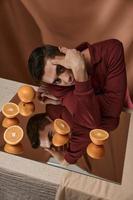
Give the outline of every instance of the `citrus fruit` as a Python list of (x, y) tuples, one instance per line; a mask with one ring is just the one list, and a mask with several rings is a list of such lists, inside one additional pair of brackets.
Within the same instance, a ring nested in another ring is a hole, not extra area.
[(55, 133), (52, 139), (52, 142), (54, 146), (61, 146), (65, 144), (69, 141), (69, 136), (67, 135), (61, 135), (57, 133)]
[(103, 145), (108, 138), (109, 137), (109, 133), (107, 131), (100, 129), (93, 129), (92, 131), (91, 129), (89, 136), (90, 134), (90, 138), (93, 143), (97, 145)]
[(34, 91), (33, 87), (26, 85), (24, 85), (19, 88), (17, 93), (19, 98), (20, 98), (20, 100), (26, 103), (31, 102), (35, 97), (35, 89)]
[(18, 105), (19, 107), (19, 111), (22, 116), (27, 116), (31, 115), (34, 111), (35, 110), (35, 106), (33, 102), (26, 103), (22, 102), (21, 101)]
[(5, 144), (4, 147), (4, 151), (8, 153), (15, 154), (22, 154), (24, 152), (23, 147), (21, 143), (20, 143), (16, 145)]
[(14, 117), (16, 118), (9, 118), (5, 117), (2, 122), (2, 126), (6, 128), (7, 128), (14, 125), (18, 125), (19, 123), (19, 122), (18, 118)]
[(95, 159), (100, 159), (104, 156), (105, 152), (104, 146), (102, 145), (96, 145), (92, 143), (90, 143), (87, 148), (87, 154), (91, 157)]
[(70, 133), (70, 128), (68, 124), (66, 124), (68, 123), (61, 119), (57, 119), (55, 120), (54, 121), (54, 128), (55, 132), (62, 135), (66, 135), (66, 134)]
[(8, 118), (13, 118), (17, 116), (19, 112), (19, 108), (17, 104), (10, 102), (5, 104), (4, 104), (2, 108), (2, 111), (3, 115), (7, 117)]
[(4, 133), (4, 140), (7, 144), (14, 145), (18, 144), (22, 139), (24, 135), (23, 129), (19, 126), (17, 125), (13, 125), (15, 126), (11, 126), (6, 129)]

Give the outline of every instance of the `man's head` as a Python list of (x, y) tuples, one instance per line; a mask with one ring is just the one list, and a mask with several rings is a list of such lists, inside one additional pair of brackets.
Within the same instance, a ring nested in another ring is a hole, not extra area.
[(72, 71), (63, 67), (62, 65), (56, 65), (52, 63), (52, 61), (55, 57), (56, 56), (60, 57), (60, 59), (64, 59), (64, 55), (65, 56), (62, 52), (61, 53), (58, 47), (50, 45), (44, 45), (46, 46), (39, 47), (34, 50), (33, 51), (30, 56), (28, 62), (29, 70), (34, 80), (38, 81), (39, 82), (43, 81), (43, 82), (55, 85), (65, 86), (69, 86), (73, 85), (74, 78), (73, 75)]
[(36, 114), (30, 118), (27, 124), (26, 130), (27, 128), (27, 134), (33, 148), (38, 148), (40, 146), (44, 148), (50, 148), (52, 141), (53, 131), (52, 127), (52, 123), (50, 119), (46, 114), (47, 113), (38, 113), (40, 114)]

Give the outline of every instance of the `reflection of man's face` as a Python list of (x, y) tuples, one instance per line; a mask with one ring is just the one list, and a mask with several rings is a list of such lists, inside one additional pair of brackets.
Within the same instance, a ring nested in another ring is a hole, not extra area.
[(52, 143), (52, 137), (54, 133), (53, 132), (52, 123), (51, 123), (47, 125), (46, 125), (44, 129), (39, 131), (40, 137), (40, 146), (44, 148), (50, 148), (50, 147)]
[[(44, 74), (42, 78), (42, 81), (47, 83), (56, 85), (65, 86), (69, 86), (74, 85), (74, 78), (73, 74), (71, 70), (67, 69), (60, 65), (55, 65), (50, 61), (53, 59), (48, 59), (46, 62), (44, 69)], [(62, 57), (61, 55), (61, 59), (64, 59), (63, 55)]]

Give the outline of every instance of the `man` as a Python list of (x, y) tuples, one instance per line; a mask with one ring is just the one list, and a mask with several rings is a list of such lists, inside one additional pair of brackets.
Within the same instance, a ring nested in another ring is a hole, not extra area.
[(33, 78), (38, 81), (47, 83), (47, 88), (42, 86), (39, 90), (42, 96), (42, 99), (47, 96), (49, 98), (55, 98), (54, 100), (60, 99), (62, 105), (66, 107), (73, 117), (74, 122), (84, 127), (88, 127), (93, 128), (100, 127), (109, 131), (113, 130), (118, 126), (119, 122), (119, 118), (120, 114), (125, 102), (130, 100), (126, 98), (127, 82), (123, 47), (121, 42), (114, 39), (109, 40), (103, 41), (92, 45), (85, 43), (81, 44), (75, 51), (75, 49), (59, 48), (52, 46), (48, 45), (35, 49), (32, 53), (29, 59), (29, 69)]
[[(54, 117), (62, 115), (64, 120), (72, 121), (75, 132), (72, 134), (74, 138), (72, 140), (69, 151), (65, 156), (65, 160), (70, 163), (74, 163), (77, 158), (82, 154), (82, 150), (86, 148), (86, 141), (88, 136), (87, 131), (96, 128), (101, 128), (110, 131), (114, 129), (118, 126), (120, 114), (125, 103), (127, 84), (125, 64), (123, 47), (121, 42), (115, 39), (111, 39), (91, 45), (87, 43), (83, 43), (76, 49), (59, 48), (49, 45), (38, 48), (33, 51), (29, 59), (29, 69), (33, 78), (41, 83), (45, 81), (39, 91), (41, 95), (42, 100), (49, 98), (53, 98), (53, 104), (61, 103), (63, 108), (67, 108), (67, 112), (62, 110), (61, 106), (53, 106), (51, 110), (51, 118), (54, 113)], [(126, 99), (129, 103), (129, 98)], [(47, 88), (45, 86), (47, 82)], [(49, 110), (50, 112), (50, 105)]]
[[(28, 122), (26, 128), (28, 137), (30, 141), (32, 148), (36, 148), (40, 147), (44, 148), (44, 150), (48, 151), (54, 158), (60, 162), (60, 164), (67, 166), (69, 164), (71, 164), (71, 162), (67, 162), (65, 158), (65, 153), (68, 154), (67, 153), (67, 149), (66, 152), (64, 153), (60, 151), (57, 151), (53, 150), (52, 145), (52, 138), (54, 134), (53, 129), (53, 122), (50, 118), (47, 113), (39, 113), (34, 115), (28, 120)], [(86, 149), (85, 148), (81, 155), (77, 157), (73, 163), (76, 163), (78, 159), (82, 156)], [(85, 146), (88, 145), (89, 140), (89, 136), (86, 140)], [(69, 152), (69, 148), (68, 146), (68, 150)]]

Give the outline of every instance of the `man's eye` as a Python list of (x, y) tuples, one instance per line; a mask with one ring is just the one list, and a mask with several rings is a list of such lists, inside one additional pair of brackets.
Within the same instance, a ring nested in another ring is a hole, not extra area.
[(59, 65), (57, 65), (56, 71), (57, 75), (59, 75), (65, 71), (65, 68), (63, 66)]
[(61, 83), (61, 79), (59, 78), (55, 79), (55, 80), (53, 84), (57, 85)]

